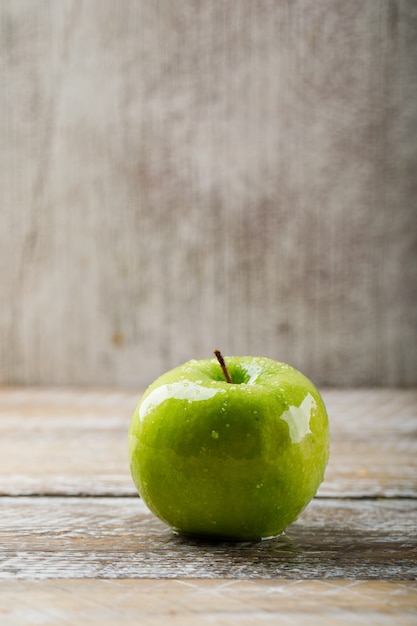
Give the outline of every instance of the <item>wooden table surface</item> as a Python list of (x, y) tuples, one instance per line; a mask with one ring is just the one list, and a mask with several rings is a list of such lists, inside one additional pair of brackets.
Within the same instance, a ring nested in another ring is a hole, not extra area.
[(151, 514), (137, 496), (129, 474), (126, 449), (127, 428), (140, 392), (104, 390), (1, 388), (0, 397), (0, 626), (32, 625), (165, 624), (321, 624), (417, 624), (417, 390), (322, 390), (330, 418), (332, 438), (331, 456), (324, 483), (306, 510), (283, 536), (267, 541), (238, 543), (188, 539), (177, 536)]

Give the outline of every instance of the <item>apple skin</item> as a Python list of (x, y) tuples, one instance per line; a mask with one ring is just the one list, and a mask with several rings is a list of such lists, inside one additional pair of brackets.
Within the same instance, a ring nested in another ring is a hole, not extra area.
[(226, 361), (233, 383), (227, 383), (217, 359), (192, 360), (164, 374), (149, 386), (136, 407), (129, 430), (128, 447), (131, 474), (137, 490), (150, 510), (176, 532), (238, 540), (254, 540), (278, 535), (294, 521), (314, 496), (323, 478), (329, 454), (329, 430), (327, 412), (319, 392), (310, 380), (291, 366), (261, 357), (227, 357)]

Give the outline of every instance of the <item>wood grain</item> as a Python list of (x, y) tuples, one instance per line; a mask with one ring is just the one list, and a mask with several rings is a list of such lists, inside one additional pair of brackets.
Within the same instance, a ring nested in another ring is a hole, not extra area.
[[(55, 389), (5, 388), (0, 391), (0, 494), (7, 495), (51, 494), (56, 495), (135, 495), (136, 491), (131, 480), (127, 456), (127, 432), (131, 416), (141, 393), (112, 390)], [(323, 497), (417, 497), (417, 390), (375, 390), (325, 390), (323, 394), (329, 413), (332, 437), (330, 462), (319, 495)]]
[(60, 623), (87, 626), (110, 624), (154, 626), (166, 624), (182, 626), (200, 626), (215, 623), (221, 626), (262, 624), (292, 626), (325, 626), (365, 624), (373, 626), (389, 623), (398, 626), (414, 626), (417, 595), (417, 582), (326, 581), (252, 580), (190, 580), (85, 580), (33, 581), (3, 582), (0, 586), (0, 613), (3, 626), (43, 626)]
[(417, 53), (417, 10), (415, 0), (351, 0), (211, 1), (181, 0), (180, 8), (169, 0), (88, 0), (66, 0), (64, 8), (53, 0), (16, 0), (0, 3), (0, 164), (1, 216), (0, 239), (0, 383), (12, 384), (145, 386), (163, 371), (191, 358), (206, 358), (216, 346), (226, 354), (260, 354), (292, 363), (321, 385), (417, 385), (416, 199)]
[(417, 576), (417, 502), (413, 500), (314, 500), (285, 535), (262, 542), (223, 542), (194, 539), (176, 535), (149, 512), (140, 498), (14, 498), (2, 497), (0, 501), (0, 538), (1, 542), (0, 579), (99, 578), (225, 578), (258, 579), (262, 578), (323, 579), (414, 580)]
[(126, 430), (139, 393), (116, 390), (4, 388), (0, 390), (0, 469), (2, 493), (0, 500), (0, 621), (2, 626), (47, 626), (61, 623), (94, 626), (109, 623), (157, 626), (168, 623), (178, 626), (216, 624), (227, 626), (254, 623), (323, 626), (394, 623), (399, 626), (414, 626), (417, 595), (417, 552), (416, 439), (417, 391), (407, 390), (323, 390), (332, 428), (332, 457), (322, 490), (284, 535), (264, 542), (228, 542), (177, 536), (146, 509), (142, 500), (134, 494), (127, 467)]

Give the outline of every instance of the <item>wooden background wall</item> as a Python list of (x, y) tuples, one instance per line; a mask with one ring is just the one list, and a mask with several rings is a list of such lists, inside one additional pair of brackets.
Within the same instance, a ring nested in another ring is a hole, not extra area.
[(417, 2), (413, 0), (123, 0), (1, 0), (0, 7), (0, 199), (1, 220), (0, 383), (142, 386), (170, 367), (192, 358), (206, 358), (218, 347), (226, 354), (262, 354), (298, 366), (319, 385), (417, 385)]

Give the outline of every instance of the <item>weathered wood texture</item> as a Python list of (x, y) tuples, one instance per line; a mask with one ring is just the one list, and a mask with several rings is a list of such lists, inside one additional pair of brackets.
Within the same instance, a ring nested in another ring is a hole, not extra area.
[(415, 626), (415, 612), (417, 596), (417, 583), (409, 582), (329, 581), (291, 581), (285, 580), (218, 580), (120, 580), (116, 581), (94, 580), (74, 580), (15, 582), (3, 582), (0, 586), (0, 606), (2, 626), (46, 626), (60, 624), (76, 624), (80, 626), (115, 624), (126, 626), (164, 626), (199, 626), (213, 624), (220, 626), (244, 625), (323, 626), (349, 625), (380, 626), (384, 624), (399, 626)]
[(218, 346), (227, 354), (260, 353), (296, 365), (321, 385), (417, 385), (416, 205), (417, 127), (417, 3), (413, 0), (307, 0), (214, 2), (156, 0), (92, 1), (15, 0), (0, 3), (0, 192), (1, 196), (0, 263), (0, 383), (144, 385), (171, 366), (191, 358), (207, 357)]
[(126, 625), (199, 624), (284, 624), (290, 626), (351, 624), (415, 626), (417, 591), (417, 513), (416, 476), (417, 392), (409, 390), (324, 390), (332, 427), (332, 457), (320, 497), (314, 499), (284, 536), (261, 542), (215, 542), (176, 535), (147, 510), (143, 502), (134, 493), (126, 465), (126, 430), (139, 393), (118, 391), (4, 388), (0, 390), (0, 464), (1, 486), (0, 509), (0, 622), (2, 626), (48, 626), (62, 623), (92, 626), (113, 623)]
[[(0, 392), (0, 495), (34, 494), (71, 495), (132, 495), (136, 493), (130, 477), (127, 458), (127, 432), (131, 415), (140, 396), (140, 392), (68, 390), (49, 390), (10, 388)], [(417, 390), (324, 390), (323, 395), (329, 414), (332, 436), (331, 455), (324, 482), (318, 492), (321, 497), (417, 497)]]
[(358, 500), (314, 499), (297, 521), (287, 529), (286, 534), (270, 540), (255, 542), (220, 542), (177, 536), (151, 513), (140, 498), (91, 498), (45, 497), (19, 498), (1, 497), (0, 502), (0, 579), (97, 578), (228, 578), (256, 579), (263, 578), (413, 580), (417, 578), (417, 500)]

